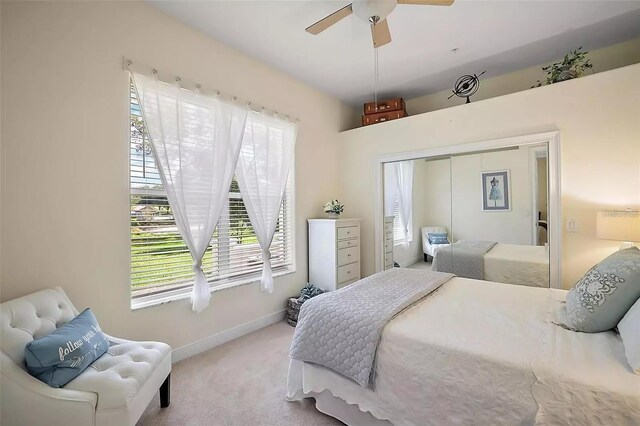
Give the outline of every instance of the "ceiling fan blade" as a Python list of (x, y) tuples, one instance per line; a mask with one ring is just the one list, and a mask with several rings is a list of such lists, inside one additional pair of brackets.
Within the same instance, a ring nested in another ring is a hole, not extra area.
[(391, 37), (388, 24), (386, 19), (374, 24), (371, 24), (371, 29), (374, 47), (377, 48), (387, 44), (391, 42)]
[(333, 13), (318, 21), (304, 30), (310, 33), (316, 35), (348, 16), (353, 12), (351, 3)]
[(454, 2), (454, 0), (398, 0), (397, 3), (400, 4), (426, 5), (437, 6), (451, 6)]

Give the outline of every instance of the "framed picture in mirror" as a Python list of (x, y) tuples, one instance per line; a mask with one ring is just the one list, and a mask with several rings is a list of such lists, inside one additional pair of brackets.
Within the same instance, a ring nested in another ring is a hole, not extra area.
[(482, 211), (511, 211), (510, 183), (510, 174), (509, 170), (499, 170), (497, 171), (493, 171), (481, 172), (482, 196)]

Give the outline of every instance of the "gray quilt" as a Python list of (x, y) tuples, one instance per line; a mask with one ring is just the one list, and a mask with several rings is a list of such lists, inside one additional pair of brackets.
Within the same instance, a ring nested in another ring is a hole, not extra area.
[(484, 255), (498, 243), (486, 241), (460, 241), (445, 247), (439, 248), (434, 257), (431, 271), (449, 272), (461, 277), (484, 280)]
[(415, 270), (394, 268), (363, 279), (339, 290), (323, 294), (305, 302), (301, 309), (290, 352), (291, 358), (306, 362), (322, 365), (355, 381), (362, 386), (373, 388), (376, 352), (385, 325), (395, 316), (432, 292), (451, 278), (453, 274)]

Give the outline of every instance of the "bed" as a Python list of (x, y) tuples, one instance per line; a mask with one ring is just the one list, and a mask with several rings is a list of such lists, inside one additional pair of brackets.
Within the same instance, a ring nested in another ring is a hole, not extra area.
[(549, 253), (547, 248), (543, 246), (524, 245), (506, 244), (498, 243), (484, 255), (484, 279), (489, 281), (535, 287), (541, 287), (548, 288), (550, 280), (549, 267)]
[[(452, 244), (441, 244), (434, 248), (433, 270), (437, 271), (452, 272), (459, 276), (464, 277), (517, 285), (548, 288), (550, 280), (549, 275), (549, 253), (545, 246), (522, 245), (484, 242), (463, 240)], [(443, 257), (448, 254), (454, 258), (463, 255), (457, 247), (476, 244), (481, 245), (485, 243), (485, 249), (478, 250), (475, 256), (482, 266), (473, 273), (464, 268), (466, 262), (457, 263), (450, 260), (443, 261)]]
[[(566, 424), (640, 425), (640, 376), (634, 374), (626, 361), (622, 344), (615, 332), (589, 334), (570, 331), (554, 324), (563, 322), (565, 291), (508, 285), (455, 277), (391, 319), (382, 330), (374, 365), (375, 386), (365, 387), (326, 367), (292, 358), (290, 362), (287, 400), (295, 401), (314, 396), (318, 409), (350, 425), (430, 425), (489, 424), (495, 425)], [(396, 270), (395, 274), (404, 274), (406, 270)], [(394, 279), (400, 275), (385, 275)]]

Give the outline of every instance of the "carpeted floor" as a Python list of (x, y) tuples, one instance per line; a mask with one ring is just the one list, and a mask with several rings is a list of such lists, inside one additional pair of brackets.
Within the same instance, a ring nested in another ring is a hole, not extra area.
[(407, 266), (407, 268), (412, 269), (427, 270), (431, 270), (432, 264), (433, 263), (429, 262), (420, 261), (411, 265)]
[(210, 425), (267, 426), (292, 425), (317, 426), (326, 425), (342, 425), (342, 423), (317, 411), (312, 399), (292, 403), (284, 401), (288, 364), (288, 352), (294, 329), (285, 322), (281, 322), (180, 362), (173, 365), (171, 389), (171, 405), (161, 410), (157, 394), (136, 426), (172, 425), (187, 426)]

